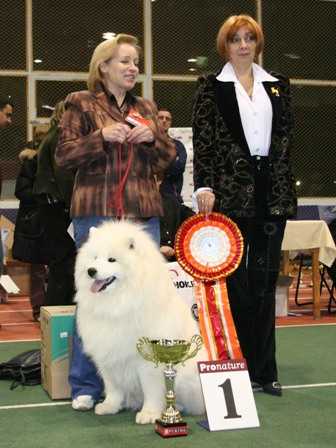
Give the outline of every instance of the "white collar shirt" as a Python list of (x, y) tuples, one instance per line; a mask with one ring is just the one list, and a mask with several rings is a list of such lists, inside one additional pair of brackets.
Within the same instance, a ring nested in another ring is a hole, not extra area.
[(272, 123), (273, 113), (271, 101), (262, 83), (265, 81), (278, 81), (278, 79), (272, 76), (257, 64), (253, 63), (252, 67), (254, 80), (252, 96), (250, 98), (238, 79), (234, 71), (232, 64), (228, 61), (216, 79), (221, 82), (233, 82), (239, 109), (241, 121), (247, 143), (252, 156), (268, 156), (270, 147), (272, 128)]

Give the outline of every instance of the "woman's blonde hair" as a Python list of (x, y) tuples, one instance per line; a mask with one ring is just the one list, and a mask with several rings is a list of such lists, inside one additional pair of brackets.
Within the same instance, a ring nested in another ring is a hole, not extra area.
[(50, 118), (50, 123), (53, 125), (58, 124), (60, 121), (65, 110), (65, 108), (64, 101), (58, 101), (60, 102), (56, 103), (54, 110)]
[(101, 42), (95, 49), (92, 56), (90, 63), (88, 80), (87, 81), (88, 89), (91, 91), (95, 91), (99, 83), (103, 81), (103, 77), (100, 68), (100, 64), (107, 61), (113, 57), (116, 49), (118, 45), (124, 44), (128, 44), (132, 46), (137, 50), (138, 54), (142, 53), (141, 52), (141, 48), (138, 44), (138, 39), (134, 36), (126, 34), (117, 34), (114, 38)]
[(256, 41), (256, 50), (255, 55), (258, 56), (262, 52), (264, 44), (264, 37), (263, 32), (259, 24), (251, 17), (247, 15), (233, 15), (228, 18), (221, 26), (217, 35), (216, 44), (218, 54), (224, 59), (228, 59), (228, 47), (233, 37), (240, 28), (245, 26), (249, 29)]

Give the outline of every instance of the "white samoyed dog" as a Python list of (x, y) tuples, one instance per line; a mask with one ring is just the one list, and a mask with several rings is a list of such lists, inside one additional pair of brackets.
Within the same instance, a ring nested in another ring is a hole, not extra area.
[[(165, 389), (163, 366), (156, 367), (152, 362), (144, 360), (137, 350), (136, 345), (140, 337), (147, 337), (151, 339), (184, 339), (189, 341), (199, 330), (190, 309), (177, 293), (168, 272), (167, 265), (154, 242), (140, 226), (126, 221), (107, 222), (97, 228), (92, 228), (87, 241), (80, 249), (77, 258), (75, 271), (78, 332), (82, 339), (84, 350), (93, 360), (103, 380), (105, 388), (105, 400), (95, 406), (95, 414), (114, 414), (124, 408), (137, 410), (136, 422), (142, 424), (153, 423), (161, 414), (165, 407)], [(184, 365), (178, 364), (175, 386), (178, 406), (185, 413), (197, 415), (202, 414), (205, 410), (197, 366), (197, 361), (208, 359), (203, 347), (195, 358), (186, 361)]]

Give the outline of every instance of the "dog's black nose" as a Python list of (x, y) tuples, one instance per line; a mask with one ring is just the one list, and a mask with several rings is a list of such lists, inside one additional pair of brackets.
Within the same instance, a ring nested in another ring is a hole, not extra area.
[(96, 275), (97, 271), (96, 269), (91, 267), (92, 268), (89, 268), (87, 272), (88, 272), (88, 275), (92, 278)]

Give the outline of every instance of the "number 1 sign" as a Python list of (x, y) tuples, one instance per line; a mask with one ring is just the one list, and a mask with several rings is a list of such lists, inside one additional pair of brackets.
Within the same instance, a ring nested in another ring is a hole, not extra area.
[(223, 361), (210, 361), (198, 362), (198, 366), (206, 409), (208, 420), (208, 426), (210, 431), (257, 427), (260, 426), (245, 359), (236, 360), (232, 359)]

